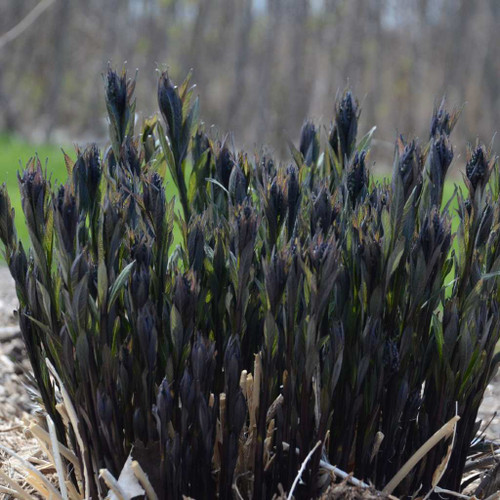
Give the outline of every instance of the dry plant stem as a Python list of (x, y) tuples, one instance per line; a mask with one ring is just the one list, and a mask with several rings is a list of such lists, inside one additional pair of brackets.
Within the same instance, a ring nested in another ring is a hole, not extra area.
[(240, 377), (240, 387), (242, 391), (245, 398), (247, 398), (247, 372), (246, 370), (242, 370)]
[[(50, 437), (48, 433), (36, 423), (31, 423), (28, 428), (29, 432), (39, 441), (43, 442), (45, 444), (50, 441)], [(70, 462), (71, 462), (77, 471), (79, 470), (80, 466), (78, 459), (74, 453), (68, 448), (60, 443), (59, 444), (59, 450), (62, 456)]]
[(284, 401), (284, 398), (282, 394), (279, 394), (268, 409), (266, 417), (266, 424), (270, 422), (275, 416), (278, 409), (278, 407), (282, 405)]
[(465, 477), (465, 473), (462, 477), (461, 488), (465, 492), (474, 482), (482, 477), (482, 473), (477, 471), (476, 471), (472, 473), (471, 473), (466, 476)]
[(460, 418), (459, 416), (455, 416), (445, 424), (432, 436), (426, 441), (402, 467), (385, 487), (382, 492), (390, 495), (394, 490), (413, 468), (431, 449), (443, 439), (449, 436), (454, 431), (456, 424)]
[(5, 433), (10, 432), (21, 429), (24, 427), (21, 425), (17, 425), (4, 429), (0, 429), (0, 433)]
[(65, 408), (64, 403), (57, 403), (55, 407), (58, 412), (60, 415), (63, 421), (65, 426), (69, 426), (70, 424), (69, 417)]
[(71, 481), (65, 481), (65, 484), (67, 488), (69, 494), (69, 498), (72, 500), (81, 500), (81, 496), (74, 485)]
[(64, 500), (68, 500), (68, 494), (65, 483), (65, 477), (58, 440), (57, 439), (55, 427), (53, 422), (49, 415), (47, 415), (46, 418), (49, 430), (49, 432), (52, 448), (55, 465), (57, 473), (59, 480), (59, 486), (61, 493), (61, 495)]
[(42, 448), (42, 450), (49, 458), (49, 460), (45, 460), (32, 456), (29, 458), (29, 462), (34, 465), (41, 466), (42, 470), (43, 469), (50, 467), (54, 468), (52, 462), (50, 461), (51, 459), (51, 454), (46, 452), (46, 450)]
[(500, 492), (496, 492), (485, 499), (486, 500), (499, 500), (500, 498)]
[[(226, 401), (226, 397), (225, 393), (221, 393), (220, 396), (219, 402), (220, 406), (220, 416), (219, 414), (220, 420), (220, 426), (221, 430), (225, 428), (225, 421)], [(221, 431), (221, 441), (223, 435)]]
[(260, 402), (260, 388), (262, 368), (261, 358), (260, 354), (256, 354), (254, 364), (254, 378), (252, 406), (253, 411), (250, 414), (250, 428), (253, 429), (256, 424), (256, 414), (257, 414)]
[[(85, 452), (85, 447), (78, 429), (78, 419), (70, 398), (56, 370), (48, 358), (46, 358), (45, 361), (50, 372), (58, 382), (61, 393), (76, 437), (82, 454), (82, 457)], [(90, 483), (89, 476), (85, 460), (83, 458), (84, 476), (85, 482), (84, 486), (85, 492), (85, 500), (89, 499), (89, 487)]]
[(239, 490), (236, 483), (234, 483), (232, 487), (235, 494), (238, 500), (244, 500), (244, 499), (239, 491)]
[(370, 487), (368, 484), (356, 478), (344, 471), (320, 459), (320, 467), (332, 472), (337, 476), (341, 478), (346, 480), (353, 485), (359, 487), (366, 489)]
[[(457, 426), (455, 424), (453, 431), (452, 441), (448, 447), (447, 452), (444, 458), (435, 471), (432, 480), (432, 487), (424, 498), (424, 500), (428, 499), (442, 478), (448, 466), (452, 451), (454, 447), (456, 435)], [(458, 413), (458, 407), (455, 412)]]
[(500, 461), (495, 466), (486, 473), (480, 483), (475, 492), (475, 495), (481, 497), (493, 491), (500, 491)]
[(471, 499), (475, 497), (472, 497), (456, 492), (436, 486), (433, 491), (436, 493), (440, 494), (441, 493), (464, 499)]
[(127, 497), (119, 485), (117, 481), (107, 469), (101, 469), (99, 472), (99, 477), (103, 479), (112, 492), (118, 497), (118, 500), (125, 500)]
[(42, 460), (35, 457), (30, 457), (29, 461), (34, 465), (40, 466), (40, 465), (44, 466), (48, 463), (52, 464), (54, 460), (50, 447), (50, 437), (47, 432), (43, 439), (36, 436), (34, 437), (37, 439), (38, 445), (40, 449), (48, 458), (48, 462)]
[(379, 450), (382, 442), (385, 436), (384, 435), (380, 430), (376, 434), (375, 441), (372, 452), (370, 458), (370, 462), (372, 462)]
[(237, 485), (239, 478), (251, 474), (251, 471), (246, 471), (248, 472), (244, 472), (235, 477), (234, 481), (232, 486), (233, 490), (238, 498), (238, 499), (243, 500), (244, 500), (244, 498), (241, 494)]
[[(0, 479), (10, 486), (13, 492), (13, 496), (16, 496), (22, 500), (33, 500), (33, 497), (27, 493), (11, 478), (2, 472), (0, 470)], [(0, 490), (4, 493), (11, 494), (4, 491)], [(10, 488), (5, 488), (8, 489)]]
[(291, 500), (293, 497), (293, 493), (303, 473), (308, 462), (318, 447), (321, 446), (322, 442), (320, 439), (313, 448), (308, 454), (304, 460), (294, 481), (291, 488), (287, 498), (287, 500)]
[(144, 489), (146, 493), (147, 498), (151, 500), (159, 500), (151, 484), (147, 475), (143, 470), (140, 465), (137, 461), (132, 461), (131, 467), (135, 475)]
[(3, 494), (15, 497), (16, 491), (14, 490), (4, 486), (0, 486), (0, 493), (4, 493)]
[(496, 463), (500, 458), (500, 452), (496, 452), (491, 455), (484, 457), (480, 459), (467, 461), (464, 469), (464, 473), (483, 468), (486, 468)]
[(490, 426), (497, 415), (497, 411), (495, 411), (488, 421), (484, 426), (481, 432), (473, 441), (479, 441), (484, 436), (486, 431)]
[[(327, 462), (320, 460), (320, 467), (333, 473), (340, 478), (345, 479), (351, 484), (358, 487), (366, 489), (370, 487), (368, 484), (354, 477), (350, 474), (342, 470), (337, 467), (332, 465)], [(287, 451), (290, 447), (288, 443), (282, 442), (283, 450)], [(297, 454), (301, 451), (296, 447), (296, 452)]]
[(63, 500), (60, 494), (45, 476), (26, 460), (13, 451), (3, 445), (0, 444), (0, 449), (21, 462), (22, 466), (28, 471), (32, 472), (38, 479), (40, 479), (47, 491), (52, 494), (52, 498), (59, 499)]

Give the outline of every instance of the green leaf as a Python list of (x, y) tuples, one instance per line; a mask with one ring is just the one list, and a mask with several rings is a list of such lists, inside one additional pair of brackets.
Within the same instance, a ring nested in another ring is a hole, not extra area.
[(164, 156), (166, 162), (170, 172), (173, 180), (178, 189), (178, 181), (176, 165), (173, 153), (162, 125), (158, 122), (157, 126), (160, 143)]
[(371, 144), (372, 138), (377, 127), (373, 126), (370, 130), (364, 137), (359, 140), (357, 147), (357, 151), (360, 152), (363, 150), (368, 150), (371, 146)]
[(217, 180), (213, 178), (206, 178), (205, 180), (214, 184), (221, 188), (229, 197), (229, 191)]
[(465, 390), (470, 379), (472, 375), (480, 354), (478, 350), (475, 349), (466, 370), (464, 374), (462, 382), (460, 386), (459, 393), (458, 397), (460, 398)]
[(438, 351), (439, 357), (442, 361), (443, 355), (443, 349), (444, 341), (443, 328), (442, 321), (440, 321), (437, 315), (433, 313), (432, 320), (432, 324), (435, 336), (437, 349)]
[(37, 280), (36, 283), (38, 291), (42, 299), (43, 312), (48, 323), (51, 328), (52, 326), (52, 321), (51, 302), (50, 295), (48, 291), (45, 287), (41, 282)]
[(26, 317), (31, 321), (43, 331), (47, 337), (51, 337), (52, 333), (52, 332), (51, 328), (47, 325), (36, 319), (33, 316), (26, 314)]
[(108, 286), (108, 281), (107, 270), (105, 260), (103, 238), (103, 221), (101, 218), (100, 224), (98, 240), (98, 274), (97, 287), (99, 303), (101, 306), (105, 303)]
[(106, 296), (106, 292), (108, 287), (108, 282), (107, 271), (106, 266), (103, 260), (99, 262), (98, 269), (98, 295), (99, 301), (101, 305), (105, 303)]
[(289, 146), (292, 156), (293, 157), (296, 164), (299, 169), (300, 170), (304, 163), (304, 161), (303, 157), (301, 153), (290, 140), (289, 142)]
[(108, 311), (110, 310), (116, 299), (119, 293), (125, 284), (134, 266), (136, 261), (134, 260), (127, 265), (121, 272), (114, 282), (109, 293), (108, 307)]
[(398, 267), (405, 250), (405, 243), (403, 239), (399, 239), (397, 243), (389, 258), (387, 269), (387, 282), (388, 282)]
[(481, 276), (481, 280), (488, 280), (488, 279), (500, 277), (500, 271), (498, 271), (496, 272), (486, 273), (482, 275)]

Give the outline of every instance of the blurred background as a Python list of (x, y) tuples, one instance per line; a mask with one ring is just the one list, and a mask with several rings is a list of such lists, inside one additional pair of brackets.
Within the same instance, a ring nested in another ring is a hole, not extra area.
[(36, 144), (102, 141), (107, 135), (102, 76), (109, 62), (119, 70), (125, 61), (129, 76), (138, 71), (136, 94), (140, 121), (156, 111), (157, 69), (168, 68), (172, 79), (179, 84), (191, 67), (201, 100), (201, 115), (208, 128), (214, 123), (221, 132), (233, 131), (236, 146), (251, 149), (266, 143), (280, 156), (286, 155), (287, 140), (297, 141), (305, 117), (327, 126), (332, 118), (336, 94), (350, 84), (362, 106), (360, 134), (377, 125), (373, 158), (380, 165), (390, 164), (397, 132), (427, 138), (432, 108), (445, 94), (449, 106), (466, 104), (454, 135), (456, 154), (465, 150), (465, 143), (479, 138), (488, 144), (497, 130), (500, 113), (500, 4), (499, 0), (236, 0), (0, 0), (0, 137)]

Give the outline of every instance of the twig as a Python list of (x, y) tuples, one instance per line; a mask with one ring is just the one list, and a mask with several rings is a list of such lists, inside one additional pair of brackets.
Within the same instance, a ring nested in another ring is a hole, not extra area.
[(23, 467), (31, 472), (39, 479), (40, 479), (44, 486), (48, 491), (51, 495), (51, 499), (52, 498), (63, 500), (60, 494), (45, 476), (38, 471), (35, 467), (22, 457), (12, 450), (3, 445), (0, 444), (0, 449), (16, 459), (21, 463)]
[(438, 486), (434, 487), (434, 492), (439, 494), (440, 493), (441, 493), (457, 497), (457, 498), (468, 499), (470, 500), (472, 497), (450, 490), (442, 488)]
[(402, 467), (385, 487), (382, 492), (390, 495), (400, 483), (424, 456), (437, 444), (443, 439), (447, 437), (454, 432), (455, 426), (460, 417), (456, 415), (445, 424), (418, 449)]
[(308, 462), (311, 458), (318, 447), (323, 443), (320, 439), (313, 448), (308, 454), (304, 460), (294, 481), (291, 488), (287, 498), (287, 500), (291, 500), (293, 497), (293, 493), (303, 473)]
[(256, 414), (258, 410), (260, 403), (260, 388), (262, 369), (262, 363), (260, 354), (256, 354), (254, 362), (253, 387), (252, 396), (252, 408), (250, 412), (250, 429), (253, 429), (256, 424)]
[(17, 425), (4, 429), (0, 429), (0, 433), (5, 433), (17, 430), (23, 428), (23, 425)]
[(0, 493), (2, 493), (10, 496), (15, 497), (16, 491), (13, 489), (3, 486), (0, 485)]
[(101, 469), (99, 472), (99, 477), (103, 479), (112, 492), (118, 497), (118, 500), (125, 500), (127, 497), (125, 493), (121, 488), (118, 482), (110, 472), (106, 469)]
[[(11, 490), (14, 491), (13, 497), (16, 497), (22, 500), (33, 500), (34, 497), (30, 495), (18, 484), (11, 478), (6, 474), (0, 471), (0, 478), (13, 489)], [(0, 490), (3, 493), (12, 494), (5, 491)], [(11, 488), (5, 488), (8, 490)]]
[[(448, 466), (451, 455), (455, 442), (457, 426), (454, 424), (453, 431), (452, 440), (448, 448), (446, 455), (436, 469), (433, 475), (432, 480), (432, 487), (423, 500), (427, 500), (430, 496), (442, 478)], [(456, 403), (456, 417), (458, 413), (458, 403)]]
[(84, 471), (84, 479), (85, 499), (89, 500), (89, 491), (90, 485), (89, 472), (87, 469), (86, 460), (82, 457), (86, 452), (86, 450), (78, 428), (78, 418), (75, 410), (72, 404), (71, 399), (62, 381), (54, 367), (48, 358), (45, 358), (46, 364), (50, 372), (57, 381), (66, 407), (67, 412), (69, 417), (81, 452)]
[(159, 500), (151, 484), (147, 475), (137, 461), (132, 461), (131, 467), (136, 477), (144, 489), (146, 493), (147, 498), (151, 500)]
[(320, 467), (332, 472), (337, 476), (341, 478), (346, 480), (353, 485), (361, 488), (366, 489), (370, 487), (368, 484), (354, 477), (350, 474), (320, 459)]
[(492, 493), (493, 492), (498, 492), (500, 489), (500, 461), (496, 466), (486, 473), (484, 477), (476, 490), (474, 494), (479, 497), (483, 497)]
[(239, 491), (238, 487), (236, 482), (234, 482), (232, 486), (233, 491), (234, 491), (236, 496), (238, 500), (244, 500), (244, 499)]
[[(49, 434), (42, 428), (37, 424), (33, 422), (29, 425), (28, 430), (39, 442), (41, 441), (45, 444), (49, 442), (50, 438)], [(78, 459), (74, 453), (68, 448), (60, 443), (59, 444), (59, 449), (62, 456), (72, 463), (76, 470), (79, 470), (80, 466)]]
[(480, 433), (479, 436), (476, 437), (474, 441), (480, 441), (481, 439), (484, 435), (486, 431), (493, 421), (497, 415), (497, 411), (495, 411)]
[(239, 490), (237, 483), (239, 478), (244, 476), (252, 474), (252, 471), (247, 471), (237, 475), (234, 480), (232, 487), (239, 500), (244, 500), (244, 499)]
[[(368, 484), (354, 477), (350, 474), (327, 462), (321, 459), (319, 465), (324, 469), (334, 473), (337, 476), (343, 479), (345, 479), (351, 484), (358, 487), (366, 489), (370, 487)], [(282, 445), (285, 451), (289, 450), (290, 446), (287, 442), (283, 442)], [(300, 449), (296, 448), (296, 454), (300, 453)]]
[(482, 477), (482, 473), (480, 472), (474, 472), (466, 477), (462, 477), (460, 487), (461, 490), (464, 491), (473, 483), (477, 480)]
[(469, 472), (474, 470), (479, 469), (485, 468), (490, 466), (493, 464), (497, 463), (500, 458), (500, 452), (497, 452), (490, 455), (480, 458), (467, 461), (465, 465), (464, 472)]
[(65, 482), (65, 478), (59, 445), (58, 440), (56, 434), (55, 426), (52, 420), (48, 414), (47, 414), (46, 418), (48, 426), (52, 449), (53, 453), (54, 463), (57, 473), (59, 480), (59, 487), (61, 495), (64, 500), (68, 500), (68, 494)]
[(21, 21), (8, 31), (0, 36), (0, 51), (8, 43), (14, 40), (22, 34), (25, 30), (31, 26), (34, 22), (55, 0), (43, 0), (33, 8)]
[(66, 481), (65, 483), (68, 490), (69, 496), (71, 500), (81, 500), (81, 496), (79, 492), (77, 490), (74, 484), (70, 481)]

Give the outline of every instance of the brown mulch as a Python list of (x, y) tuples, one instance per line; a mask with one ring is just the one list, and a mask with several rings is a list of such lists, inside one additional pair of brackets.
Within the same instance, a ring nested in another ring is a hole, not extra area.
[(26, 355), (14, 312), (18, 305), (13, 281), (6, 267), (0, 267), (0, 425), (11, 423), (14, 417), (20, 417), (26, 412), (30, 412), (33, 406), (24, 383), (24, 373), (30, 372), (30, 365)]
[(321, 498), (321, 500), (381, 500), (395, 498), (388, 495), (386, 495), (372, 488), (366, 489), (352, 486), (343, 481), (342, 483), (331, 485)]

